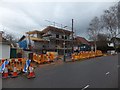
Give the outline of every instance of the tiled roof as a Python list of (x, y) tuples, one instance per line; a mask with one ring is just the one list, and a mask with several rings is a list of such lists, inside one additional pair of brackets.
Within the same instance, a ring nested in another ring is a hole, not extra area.
[(81, 37), (77, 36), (79, 37), (77, 37), (74, 39), (80, 42), (80, 43), (90, 45), (90, 44), (85, 38)]
[(48, 32), (49, 31), (53, 31), (67, 34), (71, 34), (73, 32), (68, 30), (67, 30), (55, 27), (51, 26), (49, 26), (47, 27), (41, 31), (37, 30), (26, 32), (26, 34), (35, 34), (39, 33), (40, 34), (44, 34)]
[(68, 30), (67, 30), (55, 27), (51, 26), (46, 27), (48, 28), (43, 29), (43, 31), (41, 32), (45, 33), (49, 31), (53, 31), (62, 33), (65, 34), (63, 33), (67, 34), (71, 34), (73, 32)]

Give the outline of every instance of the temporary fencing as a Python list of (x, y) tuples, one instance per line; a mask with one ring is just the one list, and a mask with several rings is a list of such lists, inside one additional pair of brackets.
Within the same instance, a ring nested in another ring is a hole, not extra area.
[(92, 58), (100, 56), (104, 56), (103, 55), (102, 51), (98, 50), (95, 51), (97, 52), (91, 51), (82, 51), (78, 53), (76, 53), (76, 52), (71, 55), (72, 57), (72, 61), (76, 61), (86, 59)]
[(39, 64), (48, 63), (53, 62), (55, 58), (55, 57), (52, 53), (46, 54), (38, 54), (34, 53), (33, 56), (33, 61), (34, 61)]

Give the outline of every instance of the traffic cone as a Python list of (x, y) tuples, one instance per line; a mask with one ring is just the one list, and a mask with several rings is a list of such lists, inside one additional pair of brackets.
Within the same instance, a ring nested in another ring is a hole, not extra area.
[(6, 64), (5, 69), (3, 73), (3, 78), (8, 78), (8, 64), (7, 66)]
[(32, 64), (30, 64), (29, 69), (29, 75), (27, 77), (28, 79), (32, 78), (36, 78), (35, 77), (34, 69)]
[(2, 59), (2, 65), (4, 63), (5, 59)]
[(14, 65), (12, 77), (17, 77), (18, 76), (17, 72), (17, 68), (15, 63)]

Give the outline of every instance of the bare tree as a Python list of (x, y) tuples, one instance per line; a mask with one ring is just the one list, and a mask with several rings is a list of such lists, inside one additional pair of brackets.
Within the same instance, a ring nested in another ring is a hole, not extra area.
[(117, 5), (110, 7), (109, 10), (105, 10), (103, 15), (102, 16), (103, 24), (104, 22), (103, 26), (108, 32), (109, 33), (109, 37), (110, 39), (117, 36), (118, 32), (118, 20), (117, 16), (118, 14), (118, 10)]
[(92, 19), (89, 25), (88, 31), (87, 31), (89, 36), (89, 40), (90, 39), (94, 41), (95, 48), (95, 52), (97, 48), (97, 47), (96, 43), (98, 34), (99, 34), (102, 29), (102, 27), (100, 19), (97, 17), (96, 17)]
[(11, 33), (4, 32), (3, 37), (10, 42), (13, 47), (17, 45), (16, 44), (18, 41), (17, 37), (13, 34)]
[(118, 10), (117, 16), (118, 20), (118, 32), (117, 36), (120, 36), (120, 2), (119, 0), (117, 8)]
[(107, 43), (109, 36), (106, 34), (99, 33), (97, 36), (97, 41), (106, 41)]
[[(103, 24), (104, 22), (103, 26), (105, 29), (105, 31), (106, 29), (109, 35), (109, 40), (113, 39), (111, 38), (116, 38), (119, 33), (118, 30), (118, 5), (117, 4), (111, 7), (107, 10), (105, 10), (103, 15), (102, 16)], [(114, 46), (116, 49), (115, 41), (114, 39), (113, 44), (114, 42)]]

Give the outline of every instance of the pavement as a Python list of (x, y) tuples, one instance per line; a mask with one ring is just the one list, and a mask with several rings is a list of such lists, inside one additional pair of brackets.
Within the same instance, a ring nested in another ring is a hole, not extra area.
[(3, 88), (80, 88), (83, 90), (87, 88), (118, 88), (118, 70), (120, 66), (120, 63), (118, 63), (118, 58), (120, 55), (116, 55), (112, 56), (106, 56), (94, 58), (84, 60), (73, 62), (68, 62), (64, 63), (64, 62), (60, 60), (56, 61), (55, 62), (50, 64), (40, 65), (35, 69), (36, 78), (31, 79), (27, 79), (24, 75), (20, 75), (20, 76), (16, 78), (12, 78), (4, 79), (2, 80), (2, 84)]

